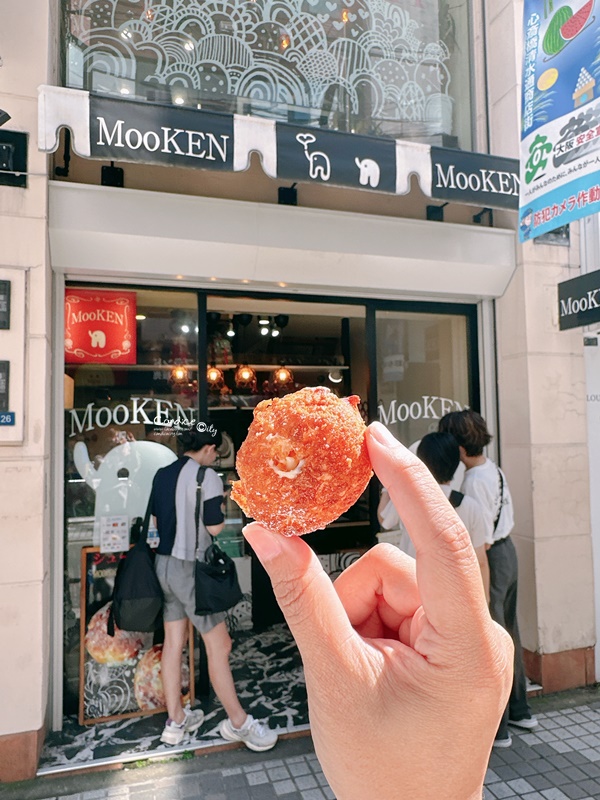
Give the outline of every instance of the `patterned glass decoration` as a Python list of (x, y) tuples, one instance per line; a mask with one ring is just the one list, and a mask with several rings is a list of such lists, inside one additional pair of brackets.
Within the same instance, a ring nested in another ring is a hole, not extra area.
[[(452, 144), (442, 136), (456, 138), (455, 99), (460, 100), (461, 114), (469, 113), (468, 92), (457, 87), (468, 72), (467, 0), (458, 0), (451, 8), (447, 0), (195, 0), (65, 0), (69, 21), (67, 57), (67, 85), (95, 92), (257, 116), (353, 132)], [(456, 76), (451, 94), (451, 78)]]

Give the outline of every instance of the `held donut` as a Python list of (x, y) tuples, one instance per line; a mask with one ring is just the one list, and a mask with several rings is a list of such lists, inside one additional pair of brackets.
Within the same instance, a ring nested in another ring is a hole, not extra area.
[(340, 399), (325, 387), (303, 389), (281, 398), (263, 401), (256, 408), (247, 436), (238, 453), (236, 465), (240, 480), (233, 483), (231, 497), (247, 515), (271, 530), (288, 536), (305, 534), (322, 528), (335, 520), (356, 502), (367, 486), (372, 473), (365, 440), (366, 427), (357, 408), (360, 399), (356, 396)]

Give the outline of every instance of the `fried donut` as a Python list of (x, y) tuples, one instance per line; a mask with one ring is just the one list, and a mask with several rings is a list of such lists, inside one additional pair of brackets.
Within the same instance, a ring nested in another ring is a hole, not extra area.
[(281, 398), (263, 401), (257, 405), (247, 436), (238, 453), (236, 465), (240, 480), (233, 483), (231, 497), (247, 515), (271, 530), (288, 536), (305, 534), (322, 528), (335, 520), (356, 502), (367, 486), (372, 473), (365, 440), (366, 427), (357, 408), (360, 398), (356, 396), (340, 399), (326, 387), (306, 388)]

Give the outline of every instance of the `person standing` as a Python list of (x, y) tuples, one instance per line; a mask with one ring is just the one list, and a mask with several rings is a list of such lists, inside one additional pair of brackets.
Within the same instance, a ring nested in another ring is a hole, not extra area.
[(479, 564), (484, 590), (488, 604), (490, 600), (489, 567), (487, 556), (487, 532), (485, 518), (480, 505), (474, 498), (451, 489), (451, 483), (460, 462), (459, 446), (452, 434), (444, 432), (432, 432), (424, 436), (418, 446), (416, 454), (428, 468), (467, 529)]
[(487, 551), (490, 574), (490, 611), (492, 618), (508, 631), (514, 643), (514, 674), (510, 699), (501, 721), (494, 743), (494, 747), (510, 747), (512, 743), (508, 724), (527, 730), (535, 728), (538, 723), (527, 702), (526, 678), (517, 617), (518, 562), (515, 548), (510, 535), (514, 525), (514, 514), (512, 498), (503, 471), (482, 453), (492, 439), (484, 419), (475, 411), (468, 409), (447, 414), (439, 421), (439, 431), (453, 434), (459, 445), (460, 457), (466, 469), (461, 489), (465, 494), (478, 500), (483, 510), (490, 547)]
[[(165, 634), (161, 666), (162, 679), (168, 713), (168, 718), (161, 737), (163, 743), (175, 745), (200, 727), (204, 718), (203, 711), (183, 708), (181, 700), (181, 660), (190, 620), (203, 639), (207, 657), (209, 677), (216, 695), (228, 715), (219, 728), (220, 735), (228, 741), (241, 741), (250, 749), (258, 752), (269, 750), (276, 744), (278, 737), (267, 725), (255, 719), (243, 709), (237, 695), (229, 662), (232, 643), (225, 622), (225, 612), (200, 616), (195, 613), (195, 559), (202, 559), (207, 548), (224, 527), (223, 502), (224, 483), (212, 468), (223, 436), (212, 426), (205, 426), (202, 431), (191, 429), (178, 434), (178, 444), (183, 455), (175, 462), (157, 471), (152, 486), (152, 510), (158, 530), (159, 542), (156, 552), (155, 568), (164, 596), (163, 614)], [(200, 482), (202, 487), (202, 512), (196, 524), (196, 507)]]

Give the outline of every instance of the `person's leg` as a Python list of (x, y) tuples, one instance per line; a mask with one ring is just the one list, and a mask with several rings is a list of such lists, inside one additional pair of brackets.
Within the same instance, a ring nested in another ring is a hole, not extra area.
[(188, 625), (188, 620), (185, 618), (164, 623), (165, 635), (162, 654), (161, 667), (162, 682), (169, 718), (180, 725), (185, 717), (181, 701), (181, 676), (182, 654), (187, 635)]
[(201, 634), (206, 648), (209, 676), (216, 695), (223, 706), (231, 722), (235, 728), (241, 728), (247, 718), (247, 714), (241, 706), (234, 683), (229, 660), (231, 649), (231, 640), (225, 622), (221, 622), (206, 633)]
[(505, 599), (504, 617), (505, 621), (504, 626), (509, 633), (514, 643), (514, 673), (513, 682), (509, 704), (509, 718), (517, 721), (531, 717), (531, 711), (527, 701), (527, 694), (526, 675), (524, 667), (522, 648), (517, 618), (518, 568), (517, 554), (512, 541), (509, 537), (506, 547), (506, 558), (514, 562), (514, 571), (515, 579), (508, 588)]
[[(512, 579), (510, 562), (505, 555), (505, 542), (500, 542), (492, 546), (487, 552), (490, 575), (490, 613), (493, 620), (506, 629), (505, 610), (505, 602), (507, 590)], [(496, 742), (510, 741), (510, 736), (508, 724), (509, 716), (509, 706), (507, 705), (502, 717), (496, 736)]]

